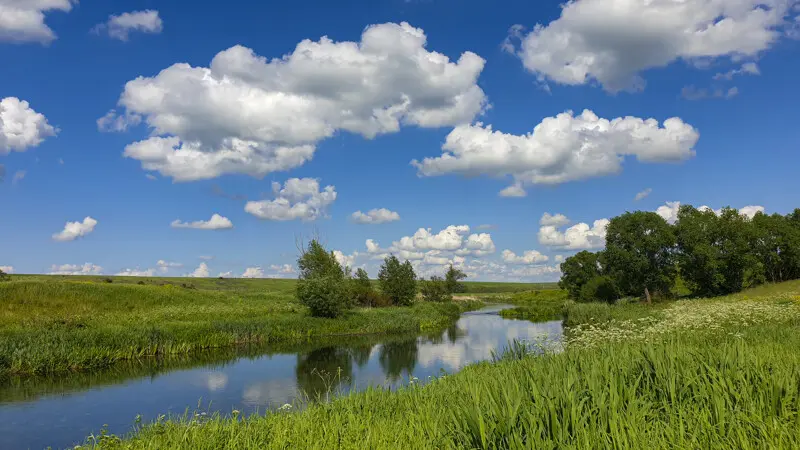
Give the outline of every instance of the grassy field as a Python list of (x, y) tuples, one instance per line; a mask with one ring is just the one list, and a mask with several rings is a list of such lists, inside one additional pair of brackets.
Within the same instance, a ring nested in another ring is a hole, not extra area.
[(611, 318), (601, 324), (586, 324), (574, 327), (563, 344), (563, 351), (474, 365), (457, 374), (437, 379), (421, 387), (413, 384), (395, 393), (377, 389), (345, 396), (295, 412), (279, 411), (252, 417), (191, 415), (183, 418), (164, 419), (146, 426), (124, 440), (109, 435), (90, 440), (101, 448), (157, 449), (274, 448), (412, 448), (416, 449), (471, 448), (493, 449), (506, 448), (662, 448), (745, 449), (800, 448), (800, 283), (793, 282), (718, 299), (681, 300), (650, 309), (649, 314), (638, 305), (612, 307)]
[[(80, 277), (16, 276), (10, 282), (0, 283), (0, 376), (50, 373), (101, 369), (119, 361), (159, 355), (184, 354), (204, 349), (246, 344), (265, 344), (289, 342), (308, 342), (318, 337), (327, 336), (425, 331), (446, 327), (463, 311), (477, 306), (478, 302), (457, 302), (446, 304), (419, 303), (407, 308), (356, 309), (339, 319), (312, 318), (294, 296), (295, 280), (192, 279), (181, 278)], [(489, 290), (493, 284), (476, 283), (476, 289)]]

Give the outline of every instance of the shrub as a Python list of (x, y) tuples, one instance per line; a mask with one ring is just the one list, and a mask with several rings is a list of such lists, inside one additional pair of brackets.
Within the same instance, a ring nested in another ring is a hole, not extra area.
[(299, 277), (296, 292), (298, 300), (309, 308), (312, 316), (334, 318), (338, 316), (351, 305), (352, 293), (350, 281), (346, 276), (344, 270), (337, 260), (332, 252), (328, 252), (317, 240), (312, 240), (298, 259)]
[(11, 279), (10, 275), (1, 270), (0, 269), (0, 282), (10, 281)]
[(446, 281), (440, 277), (436, 276), (432, 276), (429, 280), (420, 280), (420, 291), (425, 301), (438, 302), (452, 301), (452, 296)]
[(598, 301), (613, 304), (619, 297), (619, 291), (613, 279), (607, 276), (597, 276), (588, 281), (581, 289), (577, 301), (585, 303)]
[(448, 269), (445, 276), (445, 280), (446, 284), (447, 292), (451, 294), (465, 292), (466, 290), (466, 286), (458, 281), (466, 278), (467, 276), (464, 272), (456, 268), (451, 264)]
[(387, 307), (392, 306), (392, 301), (390, 297), (373, 289), (369, 289), (371, 290), (361, 293), (357, 298), (361, 306), (378, 308), (383, 307)]
[(352, 280), (352, 286), (354, 299), (357, 304), (364, 306), (374, 306), (373, 303), (377, 294), (374, 290), (368, 276), (367, 272), (364, 269), (360, 268), (356, 270), (356, 276)]
[(564, 315), (564, 325), (568, 326), (572, 326), (584, 324), (599, 324), (607, 322), (612, 319), (612, 314), (610, 304), (597, 302), (591, 303), (578, 303), (570, 301), (565, 304), (563, 313)]
[(416, 277), (411, 263), (408, 260), (401, 264), (395, 255), (391, 255), (385, 259), (379, 273), (379, 281), (382, 292), (390, 298), (393, 304), (404, 306), (408, 306), (412, 304), (417, 292)]
[(113, 283), (113, 279), (107, 277), (102, 280), (106, 283)]

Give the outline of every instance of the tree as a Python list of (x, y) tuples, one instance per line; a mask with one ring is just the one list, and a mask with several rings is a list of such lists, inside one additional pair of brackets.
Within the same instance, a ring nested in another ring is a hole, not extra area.
[(689, 205), (683, 205), (679, 210), (677, 222), (675, 228), (678, 249), (677, 260), (681, 277), (694, 296), (711, 296), (718, 295), (723, 292), (722, 286), (725, 281), (719, 268), (721, 263), (718, 248), (714, 247), (719, 233), (719, 218), (713, 210), (699, 210)]
[(11, 277), (6, 273), (2, 270), (0, 268), (0, 282), (10, 281)]
[(651, 292), (657, 292), (668, 296), (676, 278), (675, 255), (676, 239), (672, 228), (662, 217), (655, 213), (638, 211), (621, 215), (612, 219), (607, 227), (606, 242), (606, 249), (604, 253), (605, 270), (614, 280), (623, 295), (643, 295), (651, 303)]
[(559, 285), (560, 288), (568, 291), (569, 297), (578, 300), (582, 287), (592, 279), (601, 275), (600, 254), (586, 251), (581, 251), (575, 255), (566, 259), (560, 266), (562, 276)]
[(393, 255), (386, 257), (379, 271), (379, 283), (382, 292), (392, 299), (392, 303), (403, 306), (408, 306), (412, 304), (417, 292), (416, 276), (409, 260), (401, 264), (399, 260)]
[(367, 273), (364, 269), (360, 268), (356, 272), (356, 277), (352, 280), (353, 286), (353, 294), (357, 303), (363, 306), (376, 306), (374, 300), (377, 295), (373, 288)]
[(446, 281), (440, 277), (436, 276), (432, 276), (429, 280), (420, 280), (420, 291), (425, 301), (439, 302), (452, 301), (452, 296)]
[(312, 316), (333, 318), (337, 317), (351, 305), (351, 292), (345, 272), (331, 251), (329, 252), (314, 238), (298, 259), (299, 277), (296, 290), (297, 298), (310, 309)]
[(458, 293), (466, 291), (466, 287), (464, 284), (459, 282), (459, 281), (468, 277), (462, 270), (454, 268), (455, 267), (451, 264), (448, 269), (445, 276), (445, 280), (447, 291), (451, 294)]
[[(765, 279), (771, 282), (778, 282), (800, 278), (800, 227), (793, 224), (792, 215), (782, 216), (778, 214), (768, 215), (761, 213), (757, 213), (752, 220), (753, 234), (755, 239), (752, 248), (758, 259), (763, 265)], [(796, 214), (800, 217), (800, 210), (796, 210)], [(796, 223), (800, 225), (800, 220)]]
[(620, 296), (618, 287), (612, 278), (608, 276), (596, 276), (582, 287), (578, 299), (578, 301), (586, 303), (597, 301), (613, 304)]

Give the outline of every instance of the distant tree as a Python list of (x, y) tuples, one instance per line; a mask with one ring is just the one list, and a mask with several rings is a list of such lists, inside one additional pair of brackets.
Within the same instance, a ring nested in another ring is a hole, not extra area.
[(461, 269), (457, 269), (451, 264), (448, 269), (445, 275), (445, 279), (447, 291), (451, 294), (458, 293), (466, 291), (466, 286), (459, 281), (467, 278), (466, 272), (465, 274)]
[(697, 296), (711, 296), (718, 295), (723, 292), (724, 277), (720, 269), (720, 258), (719, 249), (715, 244), (719, 231), (719, 218), (714, 211), (708, 210), (701, 211), (689, 205), (682, 205), (678, 214), (678, 220), (675, 226), (676, 238), (678, 247), (677, 260), (679, 266), (681, 277), (691, 292)]
[(434, 302), (443, 302), (452, 300), (452, 295), (445, 280), (437, 276), (433, 276), (428, 280), (420, 280), (420, 291), (424, 300)]
[(392, 303), (403, 306), (408, 306), (412, 304), (417, 293), (416, 276), (410, 261), (405, 261), (402, 265), (395, 255), (391, 255), (386, 257), (383, 264), (380, 269), (378, 278), (381, 290), (384, 294), (392, 299)]
[(593, 253), (586, 251), (582, 251), (566, 259), (560, 266), (562, 276), (558, 286), (562, 289), (567, 290), (570, 298), (575, 299), (579, 298), (583, 286), (591, 280), (601, 275), (601, 268), (598, 253)]
[(778, 282), (800, 278), (800, 220), (798, 220), (796, 227), (791, 216), (796, 213), (800, 219), (800, 209), (795, 212), (786, 216), (782, 216), (778, 214), (768, 215), (758, 212), (752, 221), (754, 240), (752, 247), (763, 267), (765, 279), (771, 282)]
[(597, 301), (612, 304), (620, 297), (619, 290), (614, 280), (608, 276), (596, 276), (587, 282), (582, 288), (578, 297), (578, 301), (584, 303)]
[(367, 272), (362, 267), (356, 270), (356, 276), (352, 279), (353, 287), (353, 294), (357, 303), (363, 306), (376, 306), (374, 300), (377, 295), (373, 288)]
[(662, 217), (655, 213), (638, 211), (621, 215), (612, 219), (607, 228), (604, 258), (606, 274), (612, 277), (623, 295), (642, 295), (651, 303), (651, 292), (658, 292), (664, 295), (669, 295), (676, 278), (675, 253), (676, 240), (673, 229)]
[(298, 259), (299, 277), (296, 290), (297, 298), (310, 309), (312, 316), (333, 318), (337, 317), (351, 305), (352, 298), (350, 286), (345, 271), (336, 259), (333, 252), (328, 252), (316, 239), (309, 242), (307, 248), (303, 249), (301, 255)]
[(10, 275), (9, 275), (2, 270), (0, 270), (0, 282), (4, 282), (12, 280), (11, 279)]

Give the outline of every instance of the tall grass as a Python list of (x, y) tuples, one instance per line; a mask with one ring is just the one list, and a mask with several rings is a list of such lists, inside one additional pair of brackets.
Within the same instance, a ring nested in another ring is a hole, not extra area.
[(552, 289), (550, 290), (538, 290), (518, 293), (505, 300), (506, 302), (515, 305), (515, 308), (501, 311), (500, 315), (505, 318), (514, 319), (529, 320), (534, 322), (556, 320), (562, 317), (564, 305), (567, 299), (567, 292), (562, 290)]
[(357, 309), (342, 318), (334, 320), (309, 317), (305, 307), (299, 304), (279, 279), (278, 290), (244, 287), (235, 279), (233, 288), (212, 290), (181, 287), (172, 283), (150, 284), (27, 280), (0, 283), (0, 377), (12, 374), (40, 374), (104, 368), (119, 361), (152, 356), (179, 354), (239, 344), (262, 344), (282, 342), (306, 342), (321, 336), (405, 332), (445, 328), (464, 310), (476, 307), (475, 302), (437, 304), (419, 303), (407, 308)]

